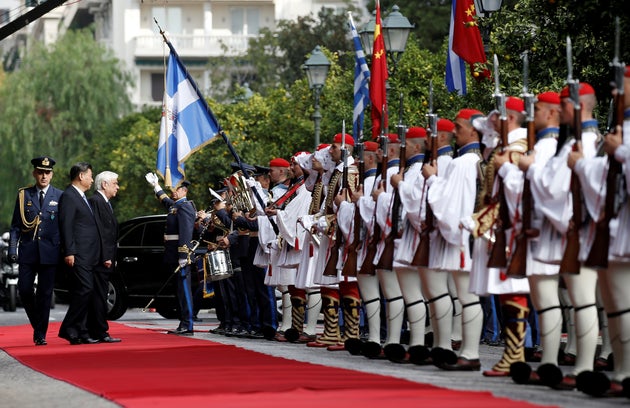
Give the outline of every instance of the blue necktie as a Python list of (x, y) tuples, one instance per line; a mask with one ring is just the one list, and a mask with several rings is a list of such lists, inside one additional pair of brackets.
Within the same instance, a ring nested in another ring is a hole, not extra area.
[(93, 211), (85, 195), (82, 196), (82, 197), (88, 207), (92, 213), (93, 215)]

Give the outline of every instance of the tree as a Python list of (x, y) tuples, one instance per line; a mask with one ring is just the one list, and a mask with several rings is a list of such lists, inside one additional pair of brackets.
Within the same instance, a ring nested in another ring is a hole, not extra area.
[(7, 223), (11, 216), (17, 188), (32, 182), (30, 175), (30, 159), (39, 155), (50, 155), (57, 160), (55, 183), (60, 186), (67, 182), (67, 171), (73, 161), (82, 160), (91, 161), (84, 153), (100, 129), (106, 129), (132, 108), (125, 90), (130, 81), (130, 76), (122, 71), (112, 53), (94, 40), (90, 30), (69, 31), (57, 42), (48, 48), (42, 44), (35, 44), (23, 60), (20, 70), (7, 74), (0, 89), (0, 138), (3, 148), (0, 153), (4, 164), (0, 170), (0, 179), (4, 181), (0, 186), (1, 198), (2, 222)]

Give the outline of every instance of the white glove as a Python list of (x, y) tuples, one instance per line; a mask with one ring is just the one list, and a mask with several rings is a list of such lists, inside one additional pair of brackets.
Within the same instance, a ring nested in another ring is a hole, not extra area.
[(306, 230), (310, 230), (313, 224), (313, 216), (311, 215), (307, 215), (300, 218), (301, 222), (301, 223)]
[(315, 225), (318, 231), (324, 233), (326, 232), (328, 228), (328, 224), (326, 218), (327, 217), (322, 216), (316, 221)]
[(253, 189), (254, 188), (256, 188), (257, 182), (254, 178), (250, 177), (246, 179), (246, 182), (247, 186)]
[(158, 184), (158, 176), (154, 173), (150, 172), (145, 175), (145, 177), (146, 181), (152, 186), (154, 186)]
[(184, 258), (185, 259), (179, 259), (178, 261), (179, 267), (183, 269), (184, 268), (188, 265), (188, 260)]

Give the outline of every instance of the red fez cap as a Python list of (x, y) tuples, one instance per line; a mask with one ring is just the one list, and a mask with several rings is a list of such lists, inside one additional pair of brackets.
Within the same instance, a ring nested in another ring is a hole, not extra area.
[(456, 116), (456, 118), (461, 118), (465, 120), (471, 121), (476, 117), (480, 117), (484, 116), (482, 112), (478, 111), (479, 110), (464, 108), (466, 109), (461, 109)]
[(525, 109), (524, 102), (521, 98), (512, 96), (509, 96), (506, 100), (506, 108), (507, 110), (511, 110), (519, 112), (524, 112)]
[(425, 129), (421, 127), (411, 127), (407, 130), (406, 137), (408, 139), (424, 138), (428, 135)]
[(438, 120), (437, 125), (437, 131), (453, 132), (455, 128), (455, 124), (451, 121), (447, 119), (443, 118), (442, 118)]
[(366, 141), (363, 145), (364, 145), (364, 150), (370, 152), (375, 152), (377, 151), (379, 147), (378, 143), (370, 141)]
[(401, 143), (400, 139), (399, 139), (397, 134), (395, 133), (389, 133), (387, 136), (390, 144), (391, 143)]
[[(595, 93), (594, 89), (593, 88), (590, 84), (584, 82), (580, 82), (579, 85), (579, 96), (586, 95), (594, 95)], [(560, 94), (561, 99), (562, 98), (568, 98), (570, 95), (569, 87), (567, 84), (562, 90)]]
[[(345, 134), (345, 138), (344, 136), (346, 146), (347, 145), (354, 146), (354, 138), (349, 134)], [(334, 143), (342, 143), (342, 135), (343, 134), (339, 133), (334, 136), (333, 144)]]
[(282, 158), (275, 158), (271, 160), (269, 164), (269, 167), (281, 167), (286, 168), (290, 167), (290, 163), (286, 160)]
[(548, 91), (540, 94), (537, 97), (537, 101), (540, 102), (544, 102), (546, 103), (559, 105), (561, 103), (560, 96), (557, 92)]
[(318, 151), (326, 148), (330, 146), (330, 144), (328, 144), (322, 143), (317, 146), (316, 151)]

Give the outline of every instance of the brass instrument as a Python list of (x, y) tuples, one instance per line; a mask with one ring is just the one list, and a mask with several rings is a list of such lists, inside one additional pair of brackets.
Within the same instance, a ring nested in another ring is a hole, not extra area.
[(225, 184), (228, 189), (229, 194), (226, 202), (232, 205), (236, 210), (248, 213), (255, 209), (255, 207), (250, 196), (249, 189), (246, 183), (246, 179), (241, 170), (240, 170), (225, 179)]

